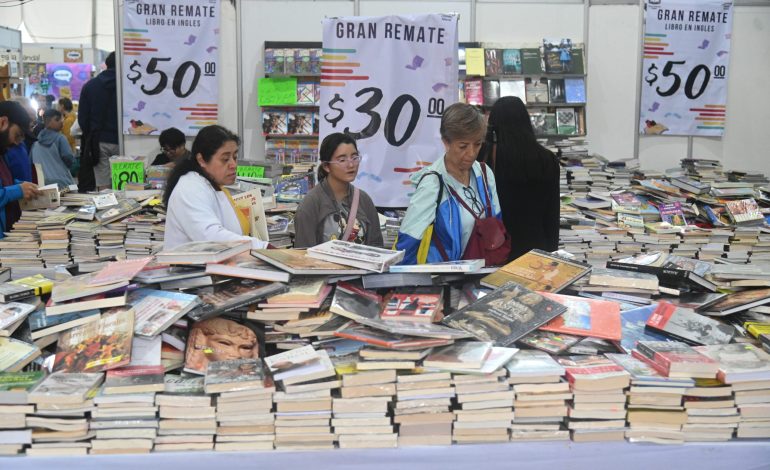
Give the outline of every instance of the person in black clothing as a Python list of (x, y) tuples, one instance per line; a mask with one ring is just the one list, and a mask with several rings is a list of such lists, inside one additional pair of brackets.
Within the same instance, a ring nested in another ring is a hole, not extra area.
[(111, 186), (111, 179), (109, 157), (119, 154), (118, 135), (117, 93), (116, 88), (115, 53), (111, 52), (105, 60), (106, 69), (85, 84), (81, 92), (78, 111), (78, 122), (82, 131), (80, 171), (78, 177), (79, 192), (85, 192), (97, 189), (104, 189)]
[(162, 152), (156, 156), (151, 165), (161, 165), (172, 166), (183, 159), (188, 158), (191, 154), (186, 148), (186, 139), (183, 132), (176, 128), (172, 127), (164, 130), (159, 136), (159, 142)]
[(550, 251), (558, 250), (560, 205), (559, 182), (559, 164), (555, 155), (537, 142), (526, 106), (519, 97), (502, 97), (494, 104), (489, 114), (487, 138), (481, 153), (483, 159), (494, 171), (504, 224), (512, 239), (511, 260), (515, 259), (534, 248)]

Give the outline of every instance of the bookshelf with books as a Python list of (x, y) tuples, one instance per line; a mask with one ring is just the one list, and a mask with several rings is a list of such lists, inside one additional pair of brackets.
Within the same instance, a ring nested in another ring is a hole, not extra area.
[(458, 55), (460, 63), (460, 80), (459, 87), (460, 101), (481, 107), (487, 112), (500, 97), (518, 96), (528, 108), (536, 134), (540, 138), (557, 139), (586, 136), (586, 78), (582, 46), (574, 45), (568, 38), (556, 41), (544, 39), (541, 47), (525, 47), (517, 48), (490, 44), (472, 43), (461, 43)]
[(283, 79), (296, 80), (296, 98), (292, 103), (286, 102), (279, 104), (262, 105), (262, 132), (265, 138), (265, 161), (291, 165), (303, 164), (311, 165), (317, 161), (318, 154), (320, 75), (321, 42), (313, 42), (265, 41), (264, 46), (264, 78), (269, 79)]

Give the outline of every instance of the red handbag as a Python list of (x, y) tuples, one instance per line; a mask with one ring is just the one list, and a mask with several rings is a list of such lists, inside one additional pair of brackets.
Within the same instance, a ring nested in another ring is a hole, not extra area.
[(491, 206), (491, 197), (489, 193), (485, 164), (480, 162), (482, 169), (483, 195), (479, 195), (485, 199), (486, 218), (480, 218), (450, 186), (449, 190), (460, 204), (474, 217), (475, 221), (471, 234), (461, 259), (485, 259), (485, 266), (499, 266), (506, 263), (511, 250), (511, 239), (502, 221), (494, 216)]

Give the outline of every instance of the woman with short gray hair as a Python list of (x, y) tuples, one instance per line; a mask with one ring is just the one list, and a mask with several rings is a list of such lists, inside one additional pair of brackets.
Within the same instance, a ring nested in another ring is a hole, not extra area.
[(501, 217), (494, 176), (492, 172), (476, 160), (486, 134), (486, 125), (483, 115), (472, 106), (462, 103), (455, 103), (444, 110), (440, 126), (440, 133), (444, 148), (444, 155), (429, 166), (414, 174), (411, 179), (416, 188), (411, 198), (408, 210), (401, 224), (397, 242), (397, 249), (405, 251), (404, 264), (432, 263), (462, 259), (476, 219), (488, 217)]

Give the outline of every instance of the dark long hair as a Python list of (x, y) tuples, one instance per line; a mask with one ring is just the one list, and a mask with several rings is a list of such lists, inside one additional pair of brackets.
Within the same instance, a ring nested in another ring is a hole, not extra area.
[(240, 140), (238, 136), (224, 127), (217, 125), (210, 125), (201, 129), (197, 135), (193, 143), (190, 157), (183, 159), (177, 163), (168, 178), (163, 198), (164, 205), (167, 207), (172, 193), (180, 178), (184, 175), (192, 171), (196, 172), (208, 180), (216, 190), (221, 190), (219, 186), (205, 171), (200, 165), (197, 159), (197, 155), (201, 155), (205, 162), (210, 162), (214, 154), (227, 142), (234, 142), (240, 146)]
[(490, 165), (493, 145), (496, 144), (495, 173), (509, 181), (534, 180), (541, 179), (551, 164), (543, 154), (551, 153), (537, 142), (534, 131), (527, 108), (519, 97), (504, 97), (497, 100), (490, 111), (488, 122), (488, 129), (484, 152), (485, 161)]
[(324, 163), (328, 163), (331, 159), (338, 146), (344, 144), (351, 144), (358, 150), (356, 140), (350, 136), (344, 133), (334, 133), (326, 136), (322, 142), (319, 149), (319, 157), (320, 163), (318, 169), (317, 178), (319, 182), (323, 181), (328, 175), (328, 172), (324, 166)]

